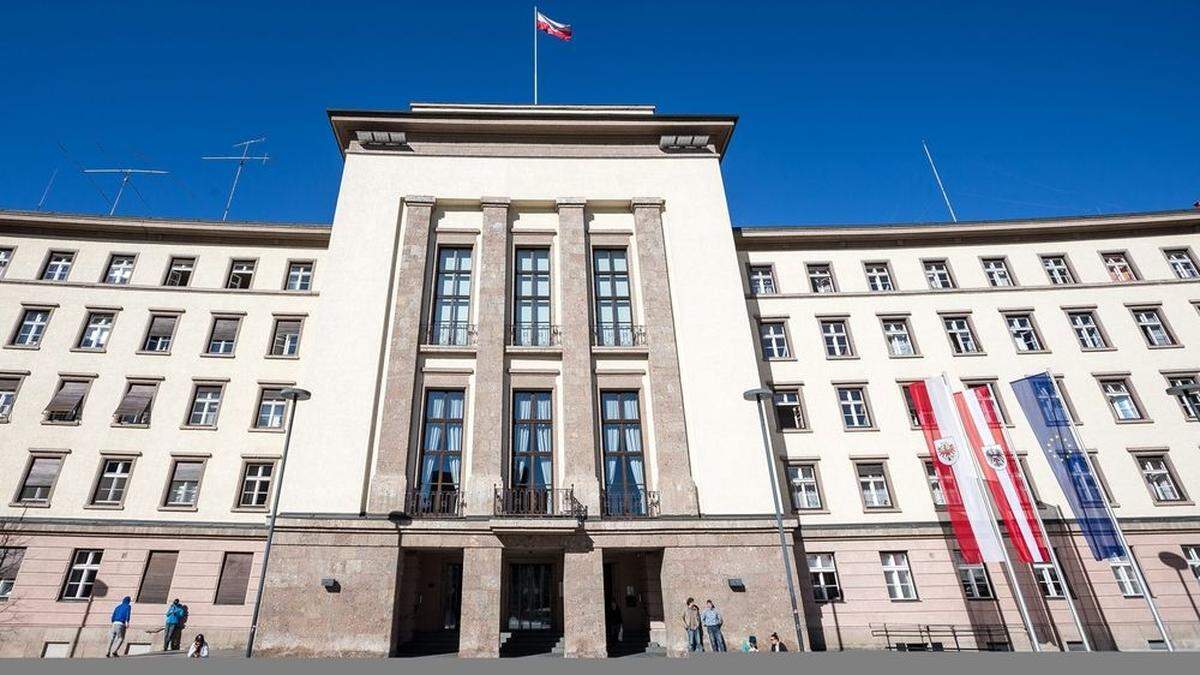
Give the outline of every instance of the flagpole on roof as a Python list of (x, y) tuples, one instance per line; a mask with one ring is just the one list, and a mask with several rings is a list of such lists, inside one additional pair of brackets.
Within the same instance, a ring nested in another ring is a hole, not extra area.
[(538, 30), (537, 24), (538, 22), (538, 11), (535, 4), (533, 12), (534, 12), (533, 33), (533, 103), (536, 107), (538, 103)]

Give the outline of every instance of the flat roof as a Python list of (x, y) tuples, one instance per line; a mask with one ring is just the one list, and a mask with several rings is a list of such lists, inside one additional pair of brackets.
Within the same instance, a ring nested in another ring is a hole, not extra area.
[(89, 214), (0, 209), (0, 233), (14, 233), (35, 236), (77, 236), (81, 238), (99, 238), (203, 240), (216, 243), (235, 242), (285, 243), (310, 246), (327, 246), (332, 227), (328, 224), (254, 221), (225, 221), (201, 219)]

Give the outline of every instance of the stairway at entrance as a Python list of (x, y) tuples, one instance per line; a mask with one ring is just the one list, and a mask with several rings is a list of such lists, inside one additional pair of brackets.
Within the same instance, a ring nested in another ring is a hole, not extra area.
[(515, 631), (501, 633), (501, 642), (499, 652), (501, 658), (541, 655), (554, 655), (561, 656), (563, 652), (563, 636), (552, 631)]

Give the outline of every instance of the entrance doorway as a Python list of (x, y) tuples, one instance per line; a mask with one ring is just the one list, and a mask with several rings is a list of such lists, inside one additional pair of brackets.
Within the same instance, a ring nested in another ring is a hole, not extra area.
[(462, 562), (451, 562), (445, 564), (442, 574), (442, 591), (441, 595), (442, 615), (442, 629), (447, 630), (458, 630), (461, 610)]
[(462, 596), (463, 557), (461, 549), (415, 549), (403, 551), (402, 573), (398, 587), (394, 619), (395, 631), (395, 656), (418, 656), (456, 653), (458, 649)]
[(552, 565), (543, 563), (512, 563), (509, 567), (509, 598), (506, 628), (510, 631), (550, 631), (553, 627), (553, 586)]

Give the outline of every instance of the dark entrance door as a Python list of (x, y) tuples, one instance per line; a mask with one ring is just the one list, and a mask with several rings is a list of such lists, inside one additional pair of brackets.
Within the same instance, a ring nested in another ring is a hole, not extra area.
[(552, 630), (552, 566), (548, 564), (515, 563), (510, 565), (509, 606), (507, 625), (509, 631)]
[(462, 563), (447, 563), (443, 569), (442, 582), (442, 628), (448, 630), (458, 630), (461, 610)]

